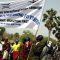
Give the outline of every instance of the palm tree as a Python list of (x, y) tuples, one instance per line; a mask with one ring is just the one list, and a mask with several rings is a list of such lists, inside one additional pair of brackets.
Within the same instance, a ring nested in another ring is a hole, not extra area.
[(57, 23), (57, 24), (54, 30), (53, 29), (53, 33), (55, 36), (59, 41), (60, 43), (60, 16), (54, 18), (58, 21), (56, 21)]
[(43, 22), (45, 22), (45, 26), (49, 31), (48, 38), (48, 42), (50, 39), (50, 35), (52, 30), (56, 25), (56, 21), (55, 20), (57, 19), (55, 19), (57, 12), (51, 8), (52, 9), (47, 10), (46, 13), (43, 14)]

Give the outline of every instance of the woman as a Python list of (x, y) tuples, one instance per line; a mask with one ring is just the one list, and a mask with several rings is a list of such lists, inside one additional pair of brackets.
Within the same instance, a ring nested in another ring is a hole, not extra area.
[(30, 49), (30, 48), (32, 44), (30, 40), (30, 37), (26, 37), (28, 38), (24, 39), (22, 46), (22, 60), (27, 60)]
[(13, 51), (13, 60), (17, 60), (19, 56), (19, 52), (21, 51), (19, 51), (21, 43), (20, 44), (18, 40), (16, 40), (16, 41), (13, 45), (12, 47)]

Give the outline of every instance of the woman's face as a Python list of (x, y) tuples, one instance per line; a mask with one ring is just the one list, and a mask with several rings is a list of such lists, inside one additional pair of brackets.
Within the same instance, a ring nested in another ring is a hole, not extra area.
[(28, 47), (29, 43), (29, 41), (26, 41), (26, 47)]

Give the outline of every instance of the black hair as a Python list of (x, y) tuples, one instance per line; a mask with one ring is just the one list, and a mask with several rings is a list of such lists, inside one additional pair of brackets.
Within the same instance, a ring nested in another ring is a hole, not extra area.
[(26, 42), (26, 38), (24, 38), (22, 42), (25, 43)]
[(30, 41), (30, 37), (28, 37), (27, 36), (26, 41)]
[(42, 35), (38, 35), (36, 38), (37, 41), (41, 41), (43, 38), (43, 36)]

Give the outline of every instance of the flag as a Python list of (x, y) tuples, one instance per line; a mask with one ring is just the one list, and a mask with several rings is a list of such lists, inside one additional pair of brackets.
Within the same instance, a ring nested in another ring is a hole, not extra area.
[[(37, 29), (38, 26), (40, 25), (40, 20), (41, 20), (42, 12), (43, 12), (44, 4), (45, 4), (45, 0), (37, 0), (36, 2), (33, 3), (29, 2), (29, 0), (27, 1), (26, 0), (20, 1), (20, 2), (18, 1), (18, 2), (14, 2), (13, 3), (11, 2), (11, 3), (9, 3), (9, 8), (8, 9), (6, 8), (7, 7), (7, 4), (5, 3), (5, 6), (4, 7), (5, 7), (5, 9), (2, 10), (0, 7), (0, 19), (6, 19), (6, 22), (5, 21), (3, 22), (0, 21), (0, 26), (4, 26), (4, 27), (30, 28), (30, 29)], [(0, 6), (1, 6), (1, 3)], [(3, 4), (4, 5), (4, 4)], [(10, 19), (10, 20), (9, 20)]]

